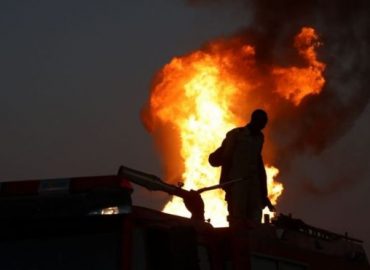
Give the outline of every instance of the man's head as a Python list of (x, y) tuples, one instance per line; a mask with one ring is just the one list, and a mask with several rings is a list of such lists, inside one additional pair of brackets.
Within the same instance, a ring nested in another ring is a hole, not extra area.
[(250, 125), (254, 130), (259, 131), (263, 129), (266, 125), (268, 121), (268, 117), (266, 112), (264, 110), (260, 109), (256, 109), (252, 114), (251, 116)]

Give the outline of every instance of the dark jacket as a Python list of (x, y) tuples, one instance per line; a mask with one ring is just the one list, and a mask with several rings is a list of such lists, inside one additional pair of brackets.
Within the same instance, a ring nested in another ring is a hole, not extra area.
[[(244, 129), (250, 127), (246, 126), (242, 127), (235, 128), (229, 131), (226, 136), (221, 145), (217, 150), (210, 154), (209, 158), (209, 162), (212, 166), (217, 167), (221, 166), (220, 184), (234, 179), (229, 179), (229, 173), (232, 165), (233, 155), (235, 149), (238, 136), (241, 136)], [(258, 170), (258, 176), (260, 183), (261, 191), (261, 199), (265, 207), (267, 204), (268, 191), (267, 188), (267, 178), (262, 157), (262, 155), (259, 155)], [(253, 135), (259, 136), (263, 136), (262, 132), (259, 131), (258, 134)], [(228, 188), (227, 187), (223, 189), (227, 192)]]

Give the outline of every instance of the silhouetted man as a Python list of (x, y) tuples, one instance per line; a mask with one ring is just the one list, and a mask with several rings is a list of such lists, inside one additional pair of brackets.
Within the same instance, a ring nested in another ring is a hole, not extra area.
[(264, 140), (262, 129), (266, 126), (268, 119), (266, 112), (258, 108), (252, 113), (250, 122), (244, 127), (235, 128), (228, 132), (220, 148), (210, 155), (210, 163), (214, 166), (222, 166), (220, 183), (224, 183), (231, 180), (243, 178), (246, 181), (241, 181), (230, 185), (224, 188), (226, 193), (226, 200), (228, 204), (229, 215), (228, 219), (231, 227), (241, 222), (252, 221), (255, 223), (260, 223), (262, 216), (262, 209), (267, 205), (271, 210), (275, 210), (269, 201), (267, 191), (266, 174), (261, 153)]
[(222, 166), (220, 184), (237, 179), (244, 179), (224, 187), (229, 214), (228, 220), (232, 230), (231, 239), (231, 250), (232, 266), (234, 270), (245, 269), (251, 269), (249, 239), (249, 230), (253, 224), (257, 224), (261, 222), (263, 207), (268, 206), (271, 210), (275, 210), (268, 199), (266, 174), (261, 153), (264, 141), (264, 137), (261, 131), (266, 126), (268, 119), (266, 112), (258, 108), (252, 113), (250, 122), (245, 127), (235, 128), (228, 132), (220, 148), (219, 148), (209, 156), (209, 161), (212, 166)]

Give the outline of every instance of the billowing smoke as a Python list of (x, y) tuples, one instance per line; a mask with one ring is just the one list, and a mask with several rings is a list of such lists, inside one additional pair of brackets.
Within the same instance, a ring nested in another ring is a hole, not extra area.
[[(342, 1), (310, 0), (299, 1), (291, 0), (251, 0), (247, 1), (237, 0), (187, 0), (188, 4), (195, 6), (208, 5), (241, 5), (253, 15), (252, 23), (236, 34), (247, 39), (256, 46), (256, 51), (259, 62), (267, 65), (271, 63), (290, 64), (299, 64), (300, 60), (295, 57), (290, 45), (293, 35), (303, 26), (308, 25), (314, 27), (320, 35), (323, 45), (319, 50), (319, 58), (327, 64), (325, 76), (326, 82), (324, 89), (319, 95), (315, 95), (305, 98), (299, 107), (293, 107), (279, 100), (279, 109), (270, 123), (270, 128), (267, 135), (274, 148), (272, 152), (266, 154), (284, 171), (288, 171), (296, 155), (318, 155), (347, 133), (369, 103), (370, 93), (368, 89), (370, 81), (369, 71), (370, 55), (370, 2), (366, 0)], [(330, 180), (327, 186), (321, 188), (307, 180), (302, 181), (302, 188), (313, 194), (323, 194), (336, 191), (355, 183), (353, 177), (353, 170), (348, 170), (348, 175), (342, 175), (338, 178)]]

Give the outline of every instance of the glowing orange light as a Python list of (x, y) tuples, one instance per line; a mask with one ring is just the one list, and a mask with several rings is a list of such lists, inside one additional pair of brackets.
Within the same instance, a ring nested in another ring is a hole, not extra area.
[[(268, 71), (261, 72), (255, 58), (255, 49), (251, 46), (238, 39), (224, 40), (213, 42), (205, 49), (197, 51), (182, 57), (177, 57), (172, 60), (160, 71), (154, 84), (145, 117), (148, 125), (154, 129), (160, 124), (169, 128), (163, 133), (176, 132), (181, 144), (174, 150), (180, 155), (184, 166), (178, 169), (178, 164), (169, 160), (166, 166), (177, 169), (184, 180), (184, 189), (197, 189), (217, 184), (219, 180), (220, 169), (211, 167), (208, 163), (208, 155), (220, 145), (227, 131), (237, 126), (245, 125), (249, 119), (245, 119), (258, 103), (253, 99), (255, 92), (264, 87), (268, 88), (271, 84), (264, 86), (265, 81), (273, 81), (277, 88), (270, 90), (297, 106), (308, 95), (317, 94), (322, 88), (325, 81), (321, 74), (326, 66), (317, 60), (315, 49), (318, 45), (316, 32), (311, 28), (303, 28), (295, 39), (295, 46), (301, 56), (307, 63), (308, 67), (282, 67), (274, 66)], [(213, 226), (228, 226), (226, 219), (228, 213), (223, 191), (220, 189), (202, 193), (205, 204), (205, 216), (210, 219)], [(271, 166), (266, 166), (268, 178), (268, 192), (272, 203), (276, 204), (278, 197), (282, 194), (283, 186), (274, 179), (278, 173), (278, 169)], [(189, 217), (190, 213), (186, 209), (181, 199), (175, 197), (163, 208), (165, 212)], [(262, 105), (269, 106), (270, 100), (264, 100)], [(274, 110), (270, 107), (269, 114), (273, 114)]]
[(276, 78), (277, 86), (277, 92), (285, 98), (291, 100), (295, 105), (299, 105), (302, 100), (305, 96), (320, 93), (325, 81), (322, 75), (325, 68), (325, 64), (317, 60), (317, 56), (315, 50), (320, 44), (318, 41), (318, 36), (313, 28), (304, 27), (298, 35), (296, 36), (294, 44), (300, 55), (307, 61), (308, 65), (307, 67), (293, 67), (287, 68), (275, 67), (273, 70), (273, 74)]

